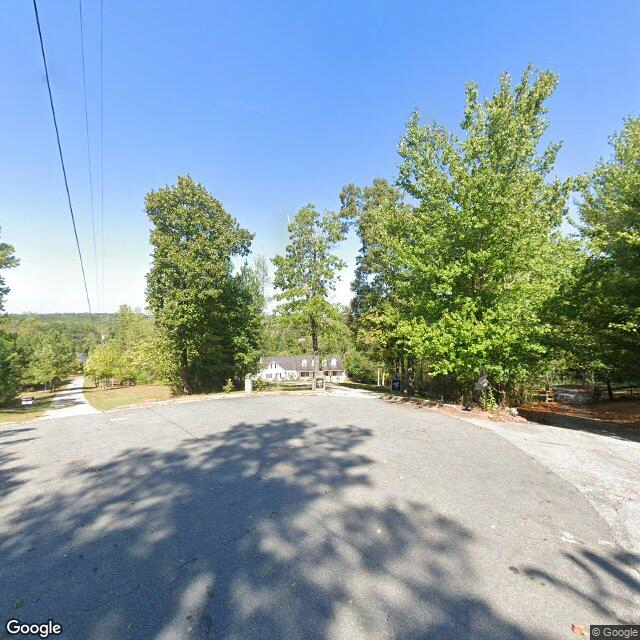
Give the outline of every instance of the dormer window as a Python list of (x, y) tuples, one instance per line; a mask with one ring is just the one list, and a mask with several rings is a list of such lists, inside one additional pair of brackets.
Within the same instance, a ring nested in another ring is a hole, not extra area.
[(303, 359), (302, 362), (302, 366), (305, 367), (307, 366), (307, 359)]
[(332, 358), (331, 362), (331, 366), (334, 367), (337, 365), (337, 360), (336, 358)]

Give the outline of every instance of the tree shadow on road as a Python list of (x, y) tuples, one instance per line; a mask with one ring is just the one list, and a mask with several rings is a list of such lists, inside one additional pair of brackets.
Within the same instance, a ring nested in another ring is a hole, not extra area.
[[(534, 580), (538, 579), (583, 600), (602, 616), (617, 620), (621, 624), (640, 624), (637, 605), (640, 601), (640, 556), (619, 550), (611, 550), (608, 554), (579, 546), (575, 552), (565, 552), (564, 556), (572, 563), (574, 570), (570, 575), (556, 575), (547, 570), (531, 567), (527, 567), (523, 569), (525, 575)], [(625, 602), (625, 610), (636, 611), (636, 620), (631, 620), (619, 617), (612, 606), (614, 603), (620, 606), (620, 594), (611, 592), (611, 584), (624, 587), (628, 595)]]
[[(476, 578), (469, 552), (475, 536), (461, 524), (430, 509), (428, 504), (397, 500), (372, 502), (368, 469), (374, 462), (357, 449), (372, 433), (358, 427), (322, 428), (305, 421), (273, 420), (260, 425), (241, 423), (221, 433), (146, 448), (129, 450), (99, 467), (77, 463), (67, 469), (64, 488), (34, 496), (7, 522), (11, 535), (0, 543), (1, 604), (6, 613), (30, 620), (54, 619), (62, 623), (69, 639), (270, 638), (302, 639), (391, 637), (401, 639), (539, 640), (542, 636), (503, 617), (471, 590)], [(19, 601), (19, 612), (10, 610)]]
[(13, 451), (10, 450), (10, 446), (19, 443), (24, 443), (36, 439), (32, 436), (27, 436), (24, 434), (34, 430), (28, 427), (0, 428), (0, 498), (4, 499), (16, 489), (26, 483), (29, 471), (31, 467), (20, 463), (18, 455)]

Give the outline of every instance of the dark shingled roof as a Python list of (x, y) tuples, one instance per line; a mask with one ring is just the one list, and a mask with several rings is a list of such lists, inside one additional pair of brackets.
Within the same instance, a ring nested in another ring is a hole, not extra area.
[[(265, 369), (271, 362), (275, 362), (286, 370), (305, 371), (309, 372), (315, 370), (311, 363), (313, 355), (302, 355), (300, 356), (265, 356), (260, 359), (260, 368)], [(323, 365), (320, 369), (325, 370), (343, 371), (344, 367), (340, 356), (336, 355), (322, 356), (320, 360)], [(336, 365), (332, 367), (331, 361), (334, 357), (336, 360)], [(302, 366), (302, 360), (307, 360), (307, 366)]]

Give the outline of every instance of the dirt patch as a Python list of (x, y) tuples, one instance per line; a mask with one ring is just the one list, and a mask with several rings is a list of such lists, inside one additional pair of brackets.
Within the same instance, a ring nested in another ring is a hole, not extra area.
[(542, 424), (567, 428), (579, 429), (636, 440), (640, 440), (640, 401), (630, 399), (626, 400), (607, 401), (591, 405), (577, 404), (563, 404), (555, 402), (528, 405), (520, 408), (520, 414), (529, 420)]
[(563, 404), (555, 402), (527, 405), (521, 408), (524, 411), (540, 414), (554, 414), (599, 420), (622, 426), (640, 427), (640, 400), (628, 400), (608, 401), (590, 405), (568, 404)]
[(500, 422), (526, 422), (527, 420), (516, 413), (515, 415), (508, 409), (497, 409), (489, 411), (477, 406), (466, 408), (461, 405), (455, 404), (444, 403), (427, 399), (403, 397), (390, 394), (382, 397), (384, 400), (391, 403), (409, 403), (419, 407), (424, 407), (433, 408), (451, 415), (467, 418), (475, 418)]

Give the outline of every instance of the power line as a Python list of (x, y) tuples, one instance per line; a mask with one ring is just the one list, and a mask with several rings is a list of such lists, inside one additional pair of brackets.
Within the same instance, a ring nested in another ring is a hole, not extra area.
[(101, 270), (102, 284), (101, 288), (103, 299), (103, 307), (104, 305), (105, 278), (104, 259), (104, 128), (103, 105), (103, 0), (100, 0), (100, 155), (100, 162), (101, 172), (100, 183), (101, 187), (100, 200), (100, 222), (101, 228), (100, 232), (101, 242)]
[(44, 45), (37, 4), (37, 0), (33, 0), (33, 3), (37, 26), (47, 85), (50, 104), (56, 135), (58, 149), (64, 180), (68, 203), (75, 238), (82, 274), (87, 303), (90, 315), (92, 315), (92, 311), (89, 296), (83, 259), (78, 236), (75, 218), (72, 205), (66, 170), (62, 150), (57, 119), (55, 111)]
[(91, 158), (90, 137), (88, 113), (87, 100), (85, 59), (82, 0), (79, 0), (80, 35), (81, 39), (82, 70), (83, 80), (85, 124), (87, 143), (87, 155), (90, 190), (90, 200), (91, 226), (93, 243), (94, 261), (98, 310), (100, 310), (100, 290), (98, 272), (98, 263), (96, 239), (95, 228), (94, 203), (92, 169)]

